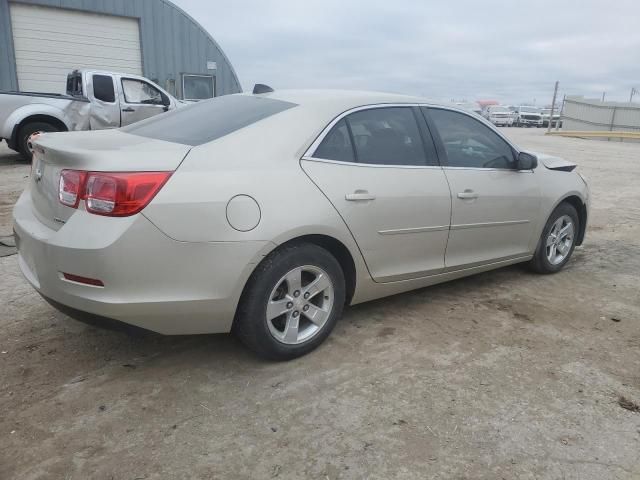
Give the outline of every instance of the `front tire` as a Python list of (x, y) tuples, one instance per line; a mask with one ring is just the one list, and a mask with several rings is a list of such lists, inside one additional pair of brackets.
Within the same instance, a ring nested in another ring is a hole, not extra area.
[(302, 243), (286, 246), (269, 254), (258, 267), (245, 287), (234, 322), (233, 331), (247, 347), (263, 357), (274, 360), (289, 360), (311, 352), (328, 337), (342, 313), (345, 301), (345, 278), (339, 263), (328, 251), (314, 244)]
[(545, 274), (555, 273), (561, 270), (570, 259), (575, 247), (575, 242), (580, 228), (578, 215), (576, 209), (571, 205), (567, 203), (561, 203), (551, 214), (544, 228), (534, 256), (529, 264), (532, 270), (538, 273)]
[(56, 132), (61, 130), (50, 123), (44, 122), (30, 122), (20, 128), (18, 132), (17, 145), (18, 150), (25, 160), (31, 162), (32, 158), (32, 154), (29, 147), (29, 140), (32, 135), (39, 132)]

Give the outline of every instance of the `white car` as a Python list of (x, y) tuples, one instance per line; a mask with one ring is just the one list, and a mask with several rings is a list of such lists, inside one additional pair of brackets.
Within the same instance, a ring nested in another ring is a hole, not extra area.
[(525, 261), (537, 272), (559, 272), (583, 240), (588, 216), (589, 189), (571, 161), (522, 151), (485, 120), (472, 113), (412, 97), (376, 93), (328, 91), (278, 91), (262, 88), (259, 94), (230, 95), (192, 105), (116, 130), (43, 134), (34, 141), (34, 165), (28, 186), (14, 207), (14, 222), (19, 267), (33, 287), (54, 306), (79, 318), (88, 315), (117, 320), (165, 334), (193, 334), (235, 331), (249, 347), (269, 358), (289, 359), (311, 351), (327, 337), (346, 305), (355, 304)]
[(486, 118), (493, 124), (497, 126), (502, 126), (511, 127), (514, 122), (514, 114), (507, 106), (497, 105), (492, 105), (487, 108), (486, 113)]

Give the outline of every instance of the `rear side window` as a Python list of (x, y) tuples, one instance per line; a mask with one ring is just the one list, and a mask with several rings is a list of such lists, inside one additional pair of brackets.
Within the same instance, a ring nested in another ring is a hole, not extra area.
[(377, 165), (421, 166), (438, 164), (432, 140), (429, 135), (427, 149), (412, 107), (383, 107), (364, 110), (350, 114), (336, 124), (323, 140), (312, 156), (317, 158)]
[(354, 162), (354, 152), (349, 132), (345, 120), (343, 119), (337, 123), (327, 135), (314, 153), (314, 157), (324, 159), (348, 162)]
[(415, 116), (411, 107), (387, 107), (360, 111), (349, 115), (347, 119), (353, 139), (358, 163), (392, 165), (427, 165), (424, 147)]
[(67, 94), (72, 96), (83, 97), (82, 80), (82, 75), (78, 73), (70, 73), (67, 78)]
[(210, 142), (276, 114), (298, 105), (292, 103), (273, 99), (242, 95), (227, 95), (185, 106), (164, 114), (155, 116), (122, 128), (127, 133), (160, 140), (194, 146)]
[(93, 85), (94, 97), (99, 100), (104, 102), (111, 103), (115, 103), (115, 93), (113, 81), (112, 77), (104, 75), (93, 75), (92, 79)]

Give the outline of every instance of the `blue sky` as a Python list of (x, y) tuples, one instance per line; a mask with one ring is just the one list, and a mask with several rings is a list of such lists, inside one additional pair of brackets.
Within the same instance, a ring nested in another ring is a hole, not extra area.
[(618, 0), (614, 3), (591, 0), (482, 1), (472, 0), (425, 1), (413, 0), (299, 0), (236, 0), (229, 2), (206, 0), (173, 0), (203, 25), (219, 43), (234, 65), (244, 88), (249, 89), (257, 82), (270, 84), (275, 88), (339, 88), (378, 90), (421, 95), (440, 100), (471, 100), (493, 98), (509, 103), (550, 104), (555, 79), (560, 81), (562, 93), (599, 97), (606, 91), (608, 100), (627, 100), (632, 86), (640, 87), (640, 3), (635, 0)]

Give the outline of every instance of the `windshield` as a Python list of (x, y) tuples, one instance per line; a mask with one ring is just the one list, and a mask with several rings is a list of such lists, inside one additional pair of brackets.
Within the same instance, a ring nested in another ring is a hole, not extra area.
[(120, 129), (128, 133), (154, 139), (187, 145), (195, 146), (207, 143), (281, 112), (297, 106), (293, 103), (261, 97), (242, 95), (227, 95), (189, 105), (133, 124)]
[(520, 111), (526, 113), (540, 113), (538, 109), (534, 107), (520, 107)]

